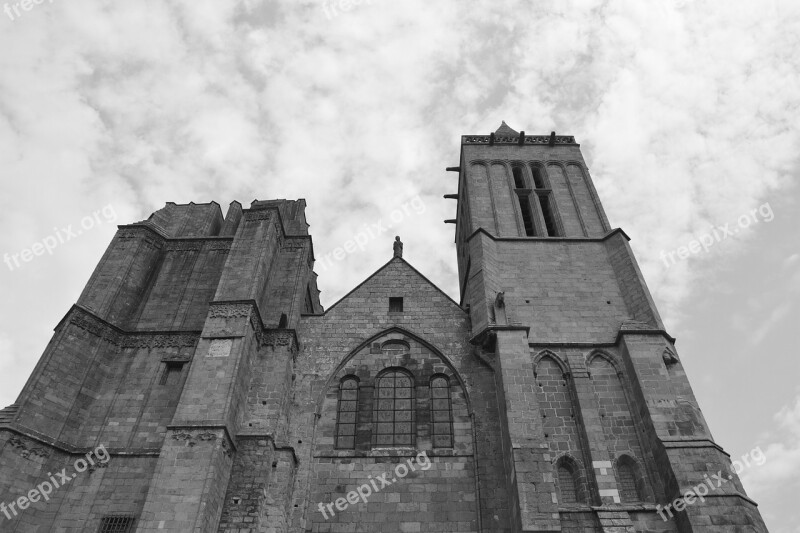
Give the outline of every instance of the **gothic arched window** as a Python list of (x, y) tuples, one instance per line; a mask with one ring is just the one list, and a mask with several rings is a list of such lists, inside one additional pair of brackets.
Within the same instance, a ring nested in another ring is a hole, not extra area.
[(413, 378), (407, 372), (397, 369), (390, 369), (381, 373), (376, 380), (377, 404), (375, 408), (375, 423), (373, 435), (373, 445), (380, 447), (391, 446), (406, 447), (415, 446), (414, 387)]
[(546, 169), (532, 164), (531, 169), (533, 175), (534, 187), (534, 195), (538, 200), (540, 209), (545, 225), (546, 235), (552, 237), (559, 235), (559, 230), (557, 225), (555, 212), (553, 207), (554, 203), (552, 191), (546, 179)]
[(515, 165), (512, 168), (512, 172), (515, 190), (522, 218), (524, 230), (526, 236), (535, 236), (536, 234), (530, 202), (529, 191), (526, 185), (522, 167)]
[(431, 406), (431, 433), (434, 448), (446, 448), (453, 447), (453, 437), (451, 404), (449, 382), (447, 376), (441, 375), (436, 375), (431, 380), (430, 386)]
[(644, 500), (642, 492), (642, 485), (640, 481), (641, 477), (639, 471), (638, 465), (634, 459), (627, 455), (623, 455), (617, 460), (616, 468), (620, 498), (623, 503), (628, 503), (642, 501)]
[(358, 381), (356, 377), (352, 376), (347, 376), (340, 381), (339, 396), (337, 411), (336, 438), (336, 448), (343, 449), (354, 449), (355, 445), (355, 437), (358, 414)]
[(560, 504), (567, 504), (584, 503), (583, 491), (581, 490), (578, 467), (574, 460), (564, 455), (557, 463), (557, 472), (559, 499)]
[(559, 490), (561, 498), (560, 499), (561, 503), (577, 503), (577, 493), (575, 480), (572, 472), (567, 465), (561, 464), (558, 468), (558, 476)]

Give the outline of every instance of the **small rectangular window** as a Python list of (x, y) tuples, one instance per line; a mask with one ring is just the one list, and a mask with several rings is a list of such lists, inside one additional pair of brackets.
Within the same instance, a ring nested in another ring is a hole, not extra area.
[(160, 380), (160, 385), (174, 385), (179, 383), (184, 362), (166, 362), (165, 367)]
[(134, 516), (118, 515), (112, 516), (104, 516), (101, 521), (100, 527), (97, 533), (128, 533), (133, 531)]
[(403, 297), (389, 297), (389, 312), (403, 312)]

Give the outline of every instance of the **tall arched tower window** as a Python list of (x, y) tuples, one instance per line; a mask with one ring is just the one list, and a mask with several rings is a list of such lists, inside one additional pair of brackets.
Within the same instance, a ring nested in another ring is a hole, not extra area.
[(536, 165), (532, 165), (531, 168), (534, 184), (534, 193), (539, 205), (547, 236), (553, 237), (559, 235), (559, 231), (553, 205), (554, 205), (552, 191), (549, 183), (546, 178), (545, 169)]
[(530, 195), (530, 190), (526, 185), (522, 167), (515, 165), (511, 167), (514, 181), (515, 191), (523, 222), (523, 225), (526, 236), (536, 236), (534, 220), (534, 216), (531, 210), (529, 195)]
[(621, 502), (626, 503), (645, 501), (644, 492), (643, 479), (638, 464), (635, 459), (627, 455), (621, 455), (617, 461), (616, 468), (617, 478)]
[(408, 447), (415, 445), (414, 388), (413, 378), (407, 372), (397, 369), (390, 369), (381, 373), (376, 380), (377, 404), (375, 408), (375, 423), (373, 435), (373, 445), (381, 447), (387, 446)]
[(431, 400), (431, 433), (434, 448), (448, 448), (453, 447), (453, 440), (452, 417), (449, 381), (446, 375), (436, 375), (431, 380), (430, 386)]
[(337, 410), (336, 441), (336, 448), (341, 449), (354, 449), (355, 445), (355, 437), (358, 414), (358, 379), (353, 376), (346, 376), (340, 383), (339, 398)]
[(575, 476), (569, 464), (563, 463), (558, 465), (558, 484), (560, 496), (560, 502), (564, 504), (577, 503), (577, 490)]
[(568, 456), (562, 456), (557, 463), (556, 467), (558, 483), (559, 501), (560, 504), (565, 504), (586, 503), (585, 491), (583, 489), (580, 469), (575, 460)]

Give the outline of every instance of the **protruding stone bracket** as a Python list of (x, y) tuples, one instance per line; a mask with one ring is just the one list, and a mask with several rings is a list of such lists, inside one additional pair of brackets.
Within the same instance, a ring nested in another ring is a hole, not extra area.
[(662, 358), (665, 364), (668, 368), (680, 362), (679, 360), (674, 352), (667, 348), (662, 354)]

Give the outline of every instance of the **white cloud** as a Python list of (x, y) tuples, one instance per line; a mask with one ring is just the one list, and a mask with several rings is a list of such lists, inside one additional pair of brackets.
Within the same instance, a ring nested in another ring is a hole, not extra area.
[[(457, 163), (460, 134), (490, 132), (503, 120), (531, 134), (557, 132), (577, 136), (611, 223), (627, 230), (651, 290), (671, 327), (682, 317), (693, 282), (724, 264), (724, 259), (755, 243), (758, 228), (667, 269), (658, 254), (685, 244), (712, 225), (721, 225), (782, 194), (797, 171), (800, 58), (794, 36), (800, 34), (800, 5), (789, 0), (726, 3), (725, 9), (704, 0), (665, 2), (579, 0), (569, 3), (372, 0), (328, 20), (321, 0), (220, 2), (205, 0), (128, 4), (74, 0), (42, 4), (17, 21), (0, 20), (0, 221), (0, 253), (14, 252), (112, 202), (122, 223), (143, 219), (166, 202), (217, 201), (224, 207), (232, 200), (305, 197), (318, 258), (340, 246), (363, 226), (387, 217), (400, 201), (421, 195), (426, 212), (407, 219), (385, 239), (370, 240), (365, 251), (335, 264), (319, 277), (328, 306), (390, 258), (393, 233), (403, 236), (406, 258), (457, 299), (452, 227), (441, 223), (455, 208), (440, 195), (455, 191), (454, 176), (443, 169)], [(114, 232), (110, 226), (93, 230), (51, 256), (41, 257), (15, 272), (0, 271), (0, 289), (6, 298), (0, 317), (17, 352), (30, 365), (12, 365), (0, 397), (10, 403), (44, 347), (52, 328), (75, 300)], [(9, 352), (0, 352), (0, 364), (8, 364)]]
[(784, 406), (774, 417), (777, 429), (763, 436), (760, 445), (766, 459), (763, 465), (743, 470), (741, 477), (749, 496), (757, 501), (768, 525), (774, 523), (779, 526), (770, 529), (776, 533), (798, 532), (797, 525), (800, 521), (800, 512), (796, 508), (796, 496), (800, 491), (800, 432), (800, 394), (792, 404)]

